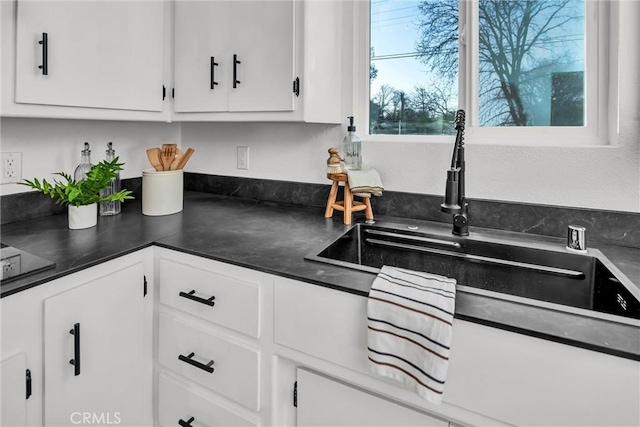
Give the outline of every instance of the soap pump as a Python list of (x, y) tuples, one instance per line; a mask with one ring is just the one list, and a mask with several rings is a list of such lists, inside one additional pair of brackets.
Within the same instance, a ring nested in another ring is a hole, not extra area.
[(85, 178), (91, 169), (93, 165), (91, 163), (90, 158), (91, 152), (90, 147), (88, 142), (84, 142), (84, 148), (81, 152), (81, 161), (75, 170), (74, 175), (74, 180), (77, 182)]
[(355, 133), (356, 129), (353, 116), (349, 116), (350, 123), (347, 129), (349, 134), (343, 139), (343, 154), (345, 166), (346, 169), (355, 170), (360, 170), (362, 167), (362, 161), (361, 140), (359, 136)]
[[(121, 211), (121, 202), (119, 201), (100, 202), (99, 209), (99, 216), (110, 216), (119, 214)], [(121, 184), (119, 171), (118, 171), (115, 178), (112, 178), (107, 188), (100, 191), (100, 196), (105, 197), (117, 193), (121, 190)], [(106, 161), (111, 162), (116, 158), (112, 142), (107, 143), (106, 157)]]

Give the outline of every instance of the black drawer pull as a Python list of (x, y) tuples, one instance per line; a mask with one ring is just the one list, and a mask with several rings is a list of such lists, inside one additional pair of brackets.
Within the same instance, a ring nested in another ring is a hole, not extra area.
[(187, 293), (180, 291), (179, 296), (210, 306), (215, 306), (215, 301), (214, 303), (215, 296), (211, 296), (210, 298), (206, 299), (193, 295), (195, 294), (195, 290), (191, 290), (191, 291)]
[(180, 419), (178, 423), (180, 426), (185, 427), (192, 427), (190, 423), (194, 421), (194, 417), (190, 417), (190, 419), (189, 420), (185, 422), (184, 420)]
[(215, 81), (215, 67), (219, 65), (220, 64), (216, 63), (214, 57), (210, 57), (210, 89), (213, 90), (217, 84), (219, 83)]
[(237, 88), (237, 84), (238, 84), (242, 83), (237, 79), (237, 65), (242, 63), (237, 58), (238, 54), (233, 54), (233, 88)]
[(42, 40), (38, 42), (38, 43), (42, 45), (42, 64), (38, 68), (42, 70), (42, 74), (44, 75), (48, 75), (48, 33), (42, 33)]
[(205, 364), (199, 362), (192, 359), (196, 353), (192, 352), (187, 356), (181, 355), (179, 355), (178, 359), (189, 364), (198, 368), (206, 371), (210, 373), (214, 373), (214, 369), (212, 366), (214, 363), (213, 359), (205, 365)]
[(70, 360), (70, 364), (74, 366), (74, 375), (79, 377), (81, 370), (80, 343), (80, 323), (76, 323), (73, 328), (69, 331), (74, 337), (74, 358)]

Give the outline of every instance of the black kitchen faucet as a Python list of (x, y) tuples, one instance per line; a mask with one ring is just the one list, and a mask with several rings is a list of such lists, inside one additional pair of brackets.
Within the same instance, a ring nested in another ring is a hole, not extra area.
[(452, 234), (460, 236), (468, 236), (468, 206), (465, 195), (465, 171), (464, 148), (465, 112), (461, 109), (456, 112), (455, 122), (456, 136), (452, 158), (451, 167), (447, 172), (447, 177), (444, 203), (441, 204), (441, 211), (453, 214), (453, 227)]

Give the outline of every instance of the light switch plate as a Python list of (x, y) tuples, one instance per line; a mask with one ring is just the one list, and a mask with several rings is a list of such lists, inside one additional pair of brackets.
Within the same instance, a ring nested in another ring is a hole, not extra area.
[(249, 147), (247, 146), (238, 146), (237, 149), (237, 169), (243, 169), (248, 170), (249, 168)]
[(2, 184), (11, 183), (19, 183), (22, 179), (21, 169), (22, 163), (22, 152), (13, 152), (11, 153), (1, 153), (0, 160), (0, 164), (1, 174), (0, 176)]

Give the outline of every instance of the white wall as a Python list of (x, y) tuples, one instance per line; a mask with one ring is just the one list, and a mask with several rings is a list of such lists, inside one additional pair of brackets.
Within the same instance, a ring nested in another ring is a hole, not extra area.
[[(29, 178), (60, 170), (73, 171), (79, 159), (79, 152), (85, 139), (92, 143), (94, 159), (101, 160), (106, 142), (113, 141), (118, 153), (127, 164), (123, 177), (140, 176), (140, 170), (146, 167), (145, 149), (169, 141), (182, 141), (182, 147), (193, 147), (196, 151), (185, 170), (202, 173), (318, 183), (328, 183), (325, 173), (326, 150), (332, 146), (339, 146), (347, 127), (309, 124), (273, 123), (191, 123), (177, 124), (28, 119), (2, 119), (1, 151), (23, 151), (23, 177)], [(619, 134), (615, 145), (599, 147), (543, 147), (479, 144), (467, 139), (467, 193), (469, 197), (588, 208), (640, 212), (640, 50), (637, 45), (640, 35), (640, 2), (624, 1), (620, 3)], [(368, 142), (363, 143), (364, 161), (380, 171), (386, 190), (443, 195), (446, 169), (449, 165), (452, 147), (450, 143), (428, 143)], [(345, 69), (343, 110), (345, 118), (353, 111), (350, 88), (353, 71), (349, 65)], [(240, 145), (250, 146), (250, 170), (236, 170), (236, 148)], [(1, 195), (26, 190), (25, 186), (1, 185)], [(346, 43), (346, 59), (352, 58), (349, 43)]]
[[(146, 149), (159, 146), (164, 142), (180, 142), (180, 124), (75, 120), (41, 119), (2, 118), (0, 125), (0, 148), (2, 152), (22, 152), (22, 177), (27, 179), (38, 178), (53, 178), (52, 173), (62, 171), (72, 174), (80, 161), (84, 141), (89, 142), (91, 147), (91, 159), (94, 164), (104, 159), (107, 142), (113, 142), (116, 153), (125, 164), (120, 177), (125, 178), (141, 176), (142, 169), (151, 167), (146, 157)], [(0, 186), (2, 195), (31, 191), (28, 187), (16, 184), (4, 184)]]

